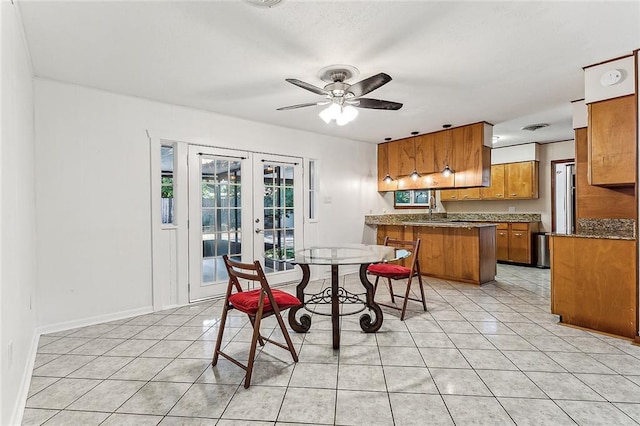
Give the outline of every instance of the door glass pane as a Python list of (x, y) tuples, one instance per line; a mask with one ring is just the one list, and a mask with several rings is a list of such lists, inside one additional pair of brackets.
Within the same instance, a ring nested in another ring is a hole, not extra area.
[[(294, 167), (270, 164), (263, 164), (265, 178), (264, 183), (265, 188), (264, 205), (264, 215), (265, 241), (264, 245), (265, 252), (269, 253), (273, 259), (292, 259), (294, 255), (294, 217), (293, 213), (294, 203), (293, 191), (294, 179)], [(266, 261), (265, 266), (265, 272), (283, 271), (293, 269), (294, 265), (288, 263), (272, 261)]]
[(202, 285), (210, 285), (216, 282), (229, 280), (222, 258), (223, 255), (239, 255), (241, 251), (240, 222), (241, 210), (238, 206), (241, 195), (240, 162), (219, 158), (202, 156), (201, 158), (202, 202)]

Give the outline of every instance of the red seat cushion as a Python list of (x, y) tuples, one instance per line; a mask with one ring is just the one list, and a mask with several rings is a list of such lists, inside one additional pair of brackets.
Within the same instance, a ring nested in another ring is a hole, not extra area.
[(372, 274), (387, 278), (392, 278), (396, 279), (401, 278), (409, 278), (412, 269), (396, 264), (382, 263), (379, 264), (373, 264), (369, 266), (367, 270)]
[[(257, 290), (245, 291), (236, 293), (229, 296), (229, 301), (233, 307), (248, 314), (253, 315), (257, 313), (259, 305), (260, 289), (255, 289)], [(275, 289), (271, 290), (275, 301), (281, 311), (292, 307), (299, 306), (302, 304), (298, 298), (286, 292)], [(272, 307), (268, 297), (265, 294), (264, 299), (264, 313), (272, 311)]]

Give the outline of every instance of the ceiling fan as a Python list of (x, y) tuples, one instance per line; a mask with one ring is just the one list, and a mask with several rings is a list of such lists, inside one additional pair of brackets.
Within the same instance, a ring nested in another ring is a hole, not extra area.
[(404, 105), (397, 102), (361, 97), (393, 80), (388, 74), (380, 73), (368, 78), (352, 84), (344, 82), (358, 74), (358, 69), (347, 65), (334, 65), (320, 70), (320, 78), (329, 83), (322, 88), (313, 85), (296, 79), (289, 78), (285, 81), (324, 97), (327, 99), (316, 102), (293, 105), (279, 108), (276, 110), (286, 110), (319, 105), (330, 105), (320, 113), (320, 117), (328, 124), (334, 119), (338, 125), (343, 125), (353, 120), (358, 114), (357, 108), (379, 109), (386, 110), (398, 110)]

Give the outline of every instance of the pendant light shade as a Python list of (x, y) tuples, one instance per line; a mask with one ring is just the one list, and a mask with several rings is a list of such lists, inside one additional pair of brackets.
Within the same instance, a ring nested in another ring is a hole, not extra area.
[(416, 158), (417, 154), (416, 145), (416, 137), (419, 133), (418, 131), (414, 131), (411, 133), (413, 137), (414, 164), (414, 168), (413, 172), (409, 175), (410, 178), (415, 181), (419, 179), (422, 176), (418, 173), (417, 168), (417, 162)]
[[(445, 157), (445, 166), (441, 172), (441, 173), (444, 177), (448, 177), (455, 173), (455, 172), (449, 165), (449, 154), (450, 146), (452, 143), (452, 136), (451, 131), (448, 131), (448, 137), (446, 146)], [(449, 129), (451, 126), (451, 124), (444, 124), (443, 127), (445, 129)]]
[[(387, 166), (387, 172), (385, 176), (382, 180), (385, 184), (389, 184), (395, 180), (390, 176), (389, 163), (389, 157), (388, 152), (386, 158)], [(385, 142), (387, 142), (387, 143), (392, 140), (390, 139), (392, 138), (389, 137), (385, 138)]]

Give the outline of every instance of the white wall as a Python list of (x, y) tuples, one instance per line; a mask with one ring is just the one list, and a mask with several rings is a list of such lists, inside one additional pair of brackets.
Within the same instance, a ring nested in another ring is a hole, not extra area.
[[(19, 424), (35, 349), (35, 311), (29, 303), (36, 290), (36, 249), (35, 226), (36, 220), (34, 191), (35, 183), (34, 167), (33, 98), (32, 70), (17, 8), (10, 1), (2, 0), (0, 12), (1, 26), (1, 69), (0, 90), (2, 97), (0, 120), (0, 233), (1, 237), (0, 254), (0, 297), (1, 309), (0, 342), (0, 425)], [(13, 349), (11, 355), (9, 348), (11, 342)]]
[(570, 159), (575, 158), (575, 144), (572, 139), (571, 141), (566, 141), (539, 145), (538, 150), (539, 160), (539, 198), (531, 200), (478, 201), (446, 202), (445, 207), (448, 212), (508, 212), (510, 207), (515, 207), (515, 212), (528, 213), (540, 213), (542, 222), (540, 231), (551, 232), (551, 161), (555, 160)]
[(78, 325), (151, 308), (151, 253), (149, 141), (145, 129), (158, 136), (188, 142), (319, 159), (320, 171), (320, 207), (318, 224), (305, 230), (305, 237), (313, 243), (360, 242), (366, 237), (363, 217), (376, 202), (375, 181), (375, 145), (241, 120), (207, 112), (129, 97), (43, 79), (36, 79), (36, 151), (38, 215), (38, 299), (41, 305), (38, 311), (38, 325), (44, 327)]

